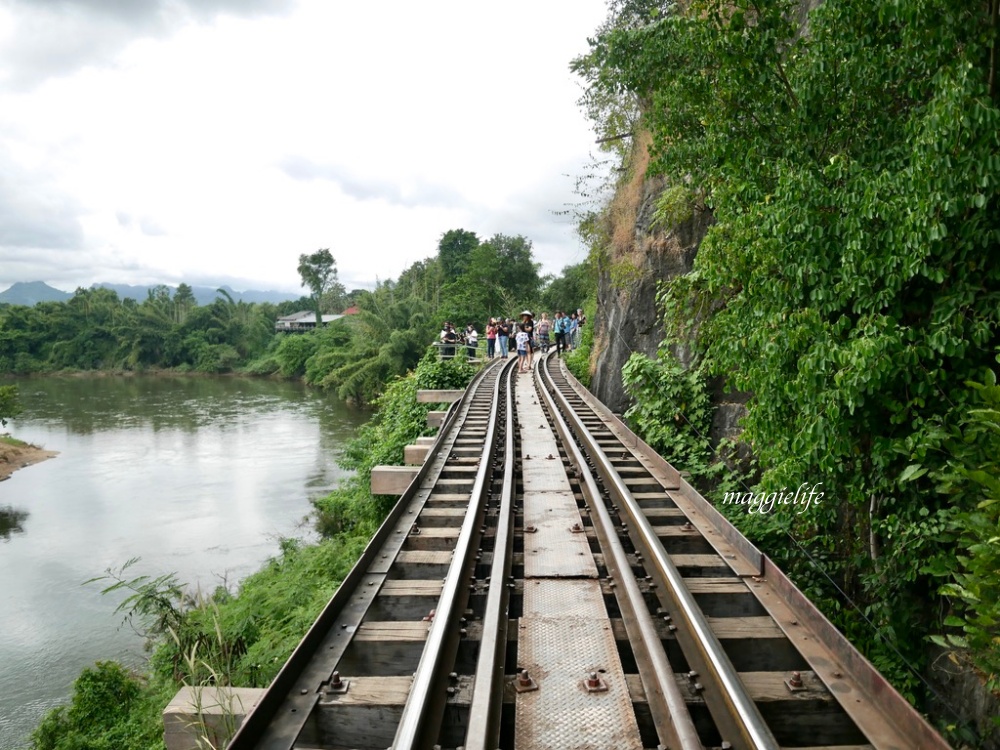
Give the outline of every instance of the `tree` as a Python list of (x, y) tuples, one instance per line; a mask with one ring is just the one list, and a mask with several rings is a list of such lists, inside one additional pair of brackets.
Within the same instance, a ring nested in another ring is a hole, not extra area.
[(448, 283), (457, 279), (467, 270), (472, 253), (479, 245), (479, 239), (475, 233), (462, 229), (450, 230), (443, 235), (438, 246), (438, 256), (442, 271), (444, 283)]
[(344, 294), (344, 286), (338, 282), (336, 262), (328, 249), (321, 249), (309, 255), (301, 254), (299, 258), (298, 272), (302, 280), (301, 285), (310, 289), (316, 316), (317, 327), (322, 327), (322, 301), (324, 296), (331, 292), (338, 292), (341, 299)]
[(523, 236), (511, 236), (497, 234), (473, 249), (469, 254), (465, 267), (459, 277), (447, 283), (442, 295), (441, 313), (446, 318), (462, 324), (476, 321), (481, 325), (490, 316), (516, 314), (520, 308), (535, 303), (541, 284), (538, 272), (540, 266), (533, 261), (531, 241)]
[(184, 323), (190, 310), (198, 304), (191, 288), (187, 283), (181, 283), (177, 288), (173, 301), (174, 305), (174, 322), (180, 325)]
[[(589, 82), (629, 90), (641, 101), (652, 141), (649, 175), (661, 175), (695, 210), (710, 209), (714, 222), (699, 247), (693, 273), (670, 280), (660, 294), (671, 344), (695, 345), (710, 373), (751, 396), (742, 424), (763, 470), (760, 487), (767, 490), (819, 479), (832, 501), (813, 512), (759, 524), (756, 534), (768, 524), (781, 543), (763, 550), (781, 560), (787, 532), (808, 540), (884, 638), (869, 643), (866, 656), (896, 677), (897, 687), (918, 689), (898, 660), (921, 664), (927, 630), (945, 608), (928, 604), (929, 558), (957, 559), (954, 545), (942, 534), (957, 507), (933, 491), (932, 481), (948, 454), (921, 448), (955, 432), (968, 413), (972, 395), (966, 382), (982, 379), (1000, 344), (1000, 198), (995, 3), (960, 0), (849, 0), (821, 4), (809, 16), (809, 34), (801, 34), (788, 1), (770, 3), (690, 0), (659, 21), (611, 30), (591, 45), (597, 66)], [(834, 614), (844, 631), (858, 630), (859, 614), (846, 608)]]
[(21, 412), (21, 408), (17, 398), (18, 393), (17, 386), (9, 385), (11, 386), (0, 386), (0, 426), (5, 427), (8, 419), (15, 417)]
[(579, 264), (567, 266), (562, 269), (561, 275), (553, 279), (544, 290), (541, 297), (543, 307), (550, 312), (561, 310), (568, 313), (583, 306), (584, 301), (593, 295), (596, 287), (596, 279), (591, 264), (585, 262)]

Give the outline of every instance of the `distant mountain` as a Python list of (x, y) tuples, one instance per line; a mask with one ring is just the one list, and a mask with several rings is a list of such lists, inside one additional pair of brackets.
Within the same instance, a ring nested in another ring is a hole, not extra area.
[[(222, 296), (217, 292), (220, 288), (224, 290), (236, 301), (277, 303), (298, 299), (303, 295), (272, 291), (249, 290), (244, 292), (238, 292), (227, 286), (218, 287), (192, 286), (192, 291), (198, 304), (203, 305), (211, 304), (215, 299)], [(120, 298), (131, 298), (140, 302), (146, 299), (149, 292), (155, 286), (141, 286), (105, 283), (93, 284), (93, 287), (110, 289), (116, 292)], [(176, 291), (176, 287), (168, 286), (172, 296)]]
[(8, 289), (0, 293), (0, 302), (18, 305), (33, 306), (38, 303), (52, 301), (61, 302), (70, 299), (74, 294), (56, 289), (41, 281), (33, 282), (16, 282)]
[[(74, 294), (56, 289), (41, 281), (35, 282), (17, 282), (4, 292), (0, 292), (0, 303), (32, 306), (40, 302), (51, 301), (65, 301), (71, 298)], [(227, 286), (218, 287), (193, 286), (192, 290), (198, 305), (211, 304), (219, 295), (218, 288), (224, 289), (235, 301), (244, 301), (250, 303), (260, 303), (267, 302), (275, 304), (286, 301), (297, 300), (303, 295), (274, 291), (249, 290), (244, 292), (238, 292)], [(155, 286), (148, 286), (102, 283), (95, 283), (91, 288), (105, 288), (115, 291), (121, 299), (131, 298), (141, 302), (147, 298), (149, 292)], [(167, 286), (172, 296), (176, 291), (176, 287)]]

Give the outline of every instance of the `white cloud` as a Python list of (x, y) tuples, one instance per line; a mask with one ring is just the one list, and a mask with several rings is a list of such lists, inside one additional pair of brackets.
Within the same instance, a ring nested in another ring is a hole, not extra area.
[[(31, 30), (40, 50), (61, 48), (62, 54), (35, 54), (23, 40), (0, 55), (12, 75), (0, 86), (0, 147), (0, 168), (9, 162), (17, 168), (0, 181), (0, 200), (14, 194), (13, 210), (0, 210), (0, 284), (72, 276), (72, 284), (196, 280), (298, 291), (297, 256), (329, 246), (348, 286), (396, 276), (407, 264), (433, 254), (441, 233), (460, 226), (487, 237), (497, 232), (528, 235), (548, 272), (583, 258), (570, 224), (552, 212), (573, 200), (571, 174), (581, 170), (594, 139), (574, 103), (579, 93), (567, 66), (605, 14), (600, 0), (513, 1), (489, 6), (453, 0), (341, 4), (315, 0), (300, 3), (174, 0), (143, 3), (110, 0), (9, 2), (0, 7), (0, 34)], [(62, 265), (46, 267), (40, 248), (58, 249)], [(86, 43), (73, 40), (86, 30)]]

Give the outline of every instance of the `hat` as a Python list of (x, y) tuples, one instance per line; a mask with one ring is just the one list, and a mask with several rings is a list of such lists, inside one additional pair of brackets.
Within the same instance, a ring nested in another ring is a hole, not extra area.
[(519, 315), (522, 317), (526, 316), (531, 317), (533, 317), (533, 315), (530, 311), (526, 310)]

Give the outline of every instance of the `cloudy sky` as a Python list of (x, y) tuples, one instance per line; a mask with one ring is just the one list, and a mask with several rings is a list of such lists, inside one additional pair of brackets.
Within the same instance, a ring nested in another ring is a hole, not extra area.
[(576, 104), (581, 90), (567, 67), (606, 14), (604, 0), (386, 0), (377, 3), (330, 0), (0, 0), (0, 290), (17, 281), (42, 280), (66, 290), (100, 281), (127, 283), (191, 283), (298, 292), (297, 257), (320, 248), (330, 247), (347, 288), (395, 277), (410, 263), (434, 254), (439, 236), (453, 227), (476, 231), (482, 239), (498, 232), (527, 235), (546, 271), (555, 272), (585, 256), (568, 218), (555, 214), (576, 200), (573, 185), (594, 150), (592, 132)]

